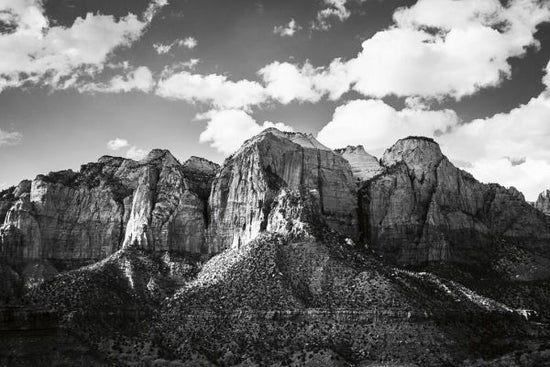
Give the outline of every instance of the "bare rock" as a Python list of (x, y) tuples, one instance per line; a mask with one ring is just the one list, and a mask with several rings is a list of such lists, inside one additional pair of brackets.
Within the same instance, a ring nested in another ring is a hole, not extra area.
[(227, 159), (219, 174), (214, 181), (210, 201), (210, 227), (208, 232), (210, 241), (210, 252), (215, 253), (229, 247), (238, 247), (250, 241), (263, 231), (270, 231), (275, 225), (273, 221), (268, 220), (275, 201), (282, 189), (295, 192), (304, 197), (317, 197), (319, 202), (319, 219), (325, 222), (331, 228), (352, 237), (357, 234), (357, 210), (356, 191), (350, 167), (346, 160), (318, 142), (312, 136), (298, 133), (285, 133), (275, 129), (267, 129), (255, 137), (246, 141), (236, 153)]
[(338, 153), (342, 155), (349, 163), (351, 167), (353, 176), (359, 181), (365, 181), (370, 179), (383, 171), (383, 168), (375, 157), (366, 152), (362, 144), (357, 146), (348, 146), (345, 148), (334, 150)]
[(382, 162), (386, 169), (385, 173), (374, 178), (365, 185), (361, 191), (362, 221), (367, 243), (396, 263), (404, 265), (412, 265), (443, 261), (482, 264), (489, 261), (493, 252), (491, 248), (495, 238), (509, 239), (526, 249), (543, 253), (550, 253), (548, 242), (550, 238), (550, 221), (531, 207), (517, 190), (505, 188), (495, 184), (481, 184), (469, 174), (452, 165), (434, 141), (426, 138), (410, 137), (399, 141), (385, 152)]
[(547, 215), (550, 215), (550, 190), (546, 190), (541, 193), (540, 193), (536, 202), (535, 203), (535, 207), (543, 213)]

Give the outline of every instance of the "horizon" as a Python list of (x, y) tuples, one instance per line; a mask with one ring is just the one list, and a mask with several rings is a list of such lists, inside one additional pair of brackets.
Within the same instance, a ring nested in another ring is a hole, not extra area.
[(163, 0), (80, 2), (71, 1), (6, 0), (0, 4), (0, 51), (4, 56), (0, 66), (0, 190), (40, 174), (67, 169), (79, 170), (80, 165), (109, 154), (138, 160), (155, 147), (168, 150), (181, 162), (194, 155), (220, 164), (248, 138), (269, 127), (309, 134), (331, 149), (360, 145), (377, 158), (400, 138), (416, 135), (434, 138), (450, 161), (482, 182), (492, 182), (521, 191), (529, 202), (550, 186), (550, 77), (550, 4), (531, 0), (498, 1), (406, 0), (319, 0), (271, 2), (256, 0), (240, 0), (229, 3), (218, 0), (176, 2)]

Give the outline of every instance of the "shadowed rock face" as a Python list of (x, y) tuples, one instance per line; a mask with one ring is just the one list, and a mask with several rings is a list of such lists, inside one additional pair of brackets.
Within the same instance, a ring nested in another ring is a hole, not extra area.
[(322, 145), (311, 136), (297, 133), (284, 133), (274, 129), (268, 129), (257, 136), (249, 140), (231, 157), (227, 159), (220, 173), (214, 181), (210, 201), (210, 226), (209, 230), (210, 252), (215, 253), (230, 247), (238, 247), (255, 238), (260, 232), (270, 231), (273, 226), (281, 227), (268, 219), (281, 188), (296, 192), (303, 197), (308, 197), (319, 202), (319, 220), (325, 221), (329, 227), (351, 237), (355, 237), (357, 233), (357, 204), (355, 187), (349, 164), (339, 155)]
[(396, 263), (414, 265), (432, 262), (446, 261), (481, 264), (490, 260), (492, 250), (491, 245), (496, 238), (513, 240), (518, 246), (545, 254), (549, 253), (550, 228), (548, 219), (527, 204), (520, 193), (513, 188), (507, 189), (495, 184), (481, 184), (469, 174), (453, 166), (441, 152), (438, 145), (434, 141), (424, 138), (407, 138), (399, 141), (384, 153), (382, 163), (386, 168), (385, 173), (374, 178), (365, 185), (361, 191), (362, 222), (365, 230), (367, 243)]
[(140, 162), (107, 156), (100, 158), (98, 162), (83, 165), (80, 172), (64, 171), (37, 176), (33, 181), (24, 181), (17, 187), (3, 192), (0, 198), (0, 217), (4, 218), (0, 231), (0, 255), (15, 262), (40, 259), (81, 260), (96, 260), (104, 258), (124, 246), (137, 246), (144, 249), (158, 251), (169, 250), (200, 253), (204, 245), (205, 211), (207, 198), (203, 197), (215, 175), (216, 165), (207, 161), (201, 166), (193, 163), (193, 158), (183, 166), (166, 150), (154, 150)]
[(535, 207), (543, 213), (547, 215), (550, 215), (550, 190), (546, 190), (540, 194), (539, 195), (537, 200), (535, 203)]

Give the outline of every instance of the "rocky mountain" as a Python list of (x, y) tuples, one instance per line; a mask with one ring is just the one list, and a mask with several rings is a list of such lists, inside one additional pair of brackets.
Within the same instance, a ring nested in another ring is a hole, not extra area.
[(485, 185), (477, 181), (468, 173), (453, 166), (434, 141), (426, 138), (410, 137), (399, 141), (385, 152), (381, 161), (385, 169), (384, 174), (375, 177), (364, 185), (361, 190), (362, 223), (364, 230), (366, 243), (392, 261), (401, 265), (416, 265), (442, 261), (484, 266), (495, 256), (494, 246), (498, 240), (508, 241), (525, 250), (548, 257), (550, 253), (550, 221), (526, 202), (522, 194), (513, 188), (508, 189), (495, 184)]
[(334, 150), (339, 154), (343, 156), (349, 163), (351, 167), (353, 176), (359, 181), (365, 181), (370, 179), (383, 171), (382, 167), (375, 156), (373, 156), (366, 152), (363, 146), (359, 145), (360, 146), (348, 146), (345, 148)]
[(544, 192), (540, 193), (537, 200), (534, 205), (539, 210), (543, 213), (547, 215), (550, 215), (550, 190), (545, 190)]
[(0, 325), (16, 335), (10, 341), (11, 349), (0, 346), (0, 364), (20, 359), (20, 365), (74, 363), (79, 350), (85, 350), (88, 365), (221, 365), (225, 366), (380, 365), (495, 365), (514, 356), (525, 365), (542, 365), (550, 361), (550, 218), (528, 204), (516, 189), (478, 183), (470, 174), (453, 166), (433, 139), (409, 136), (390, 147), (379, 161), (359, 146), (332, 151), (308, 135), (269, 129), (250, 139), (221, 166), (195, 156), (182, 164), (166, 150), (154, 150), (140, 162), (108, 156), (83, 166), (79, 172), (63, 171), (39, 176), (0, 193), (0, 272), (1, 302), (29, 308), (23, 320), (31, 320), (38, 307), (59, 316), (57, 327), (72, 338), (65, 348), (38, 361), (32, 351), (40, 340), (30, 338), (11, 321)]

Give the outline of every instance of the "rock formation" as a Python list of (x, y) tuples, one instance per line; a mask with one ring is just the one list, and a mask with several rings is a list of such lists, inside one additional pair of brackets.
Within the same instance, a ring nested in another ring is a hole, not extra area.
[(550, 215), (550, 190), (546, 190), (541, 193), (540, 193), (536, 202), (535, 203), (535, 207), (543, 213), (547, 215)]
[(211, 253), (217, 253), (226, 248), (240, 246), (255, 238), (261, 232), (270, 230), (279, 225), (268, 220), (271, 212), (282, 189), (298, 193), (302, 197), (317, 201), (319, 209), (318, 217), (327, 223), (329, 227), (353, 238), (357, 236), (357, 205), (355, 185), (348, 162), (343, 158), (318, 142), (312, 136), (298, 133), (287, 133), (274, 129), (268, 129), (250, 139), (232, 156), (227, 159), (220, 173), (214, 181), (209, 205), (210, 211), (209, 245)]
[(100, 158), (98, 162), (84, 165), (79, 172), (63, 171), (38, 176), (32, 182), (24, 181), (14, 188), (4, 191), (0, 197), (0, 215), (4, 223), (0, 229), (0, 256), (14, 261), (23, 261), (41, 259), (78, 260), (100, 260), (124, 246), (135, 246), (154, 251), (170, 250), (199, 253), (203, 250), (206, 219), (207, 193), (217, 168), (215, 164), (204, 160), (200, 165), (194, 157), (182, 165), (166, 150), (153, 150), (146, 158), (138, 162), (131, 160), (107, 156)]
[(375, 157), (366, 152), (362, 144), (357, 146), (348, 146), (345, 148), (334, 150), (340, 154), (349, 162), (352, 169), (353, 176), (359, 181), (365, 181), (370, 179), (383, 171), (383, 168)]
[(531, 207), (517, 190), (504, 188), (495, 184), (483, 185), (466, 172), (454, 167), (441, 152), (439, 146), (432, 139), (410, 137), (399, 141), (385, 152), (381, 160), (386, 172), (367, 182), (361, 191), (362, 224), (367, 244), (396, 263), (416, 265), (430, 262), (447, 261), (472, 264), (482, 264), (488, 261), (493, 251), (492, 245), (497, 238), (513, 240), (518, 246), (545, 254), (550, 253), (550, 221)]

